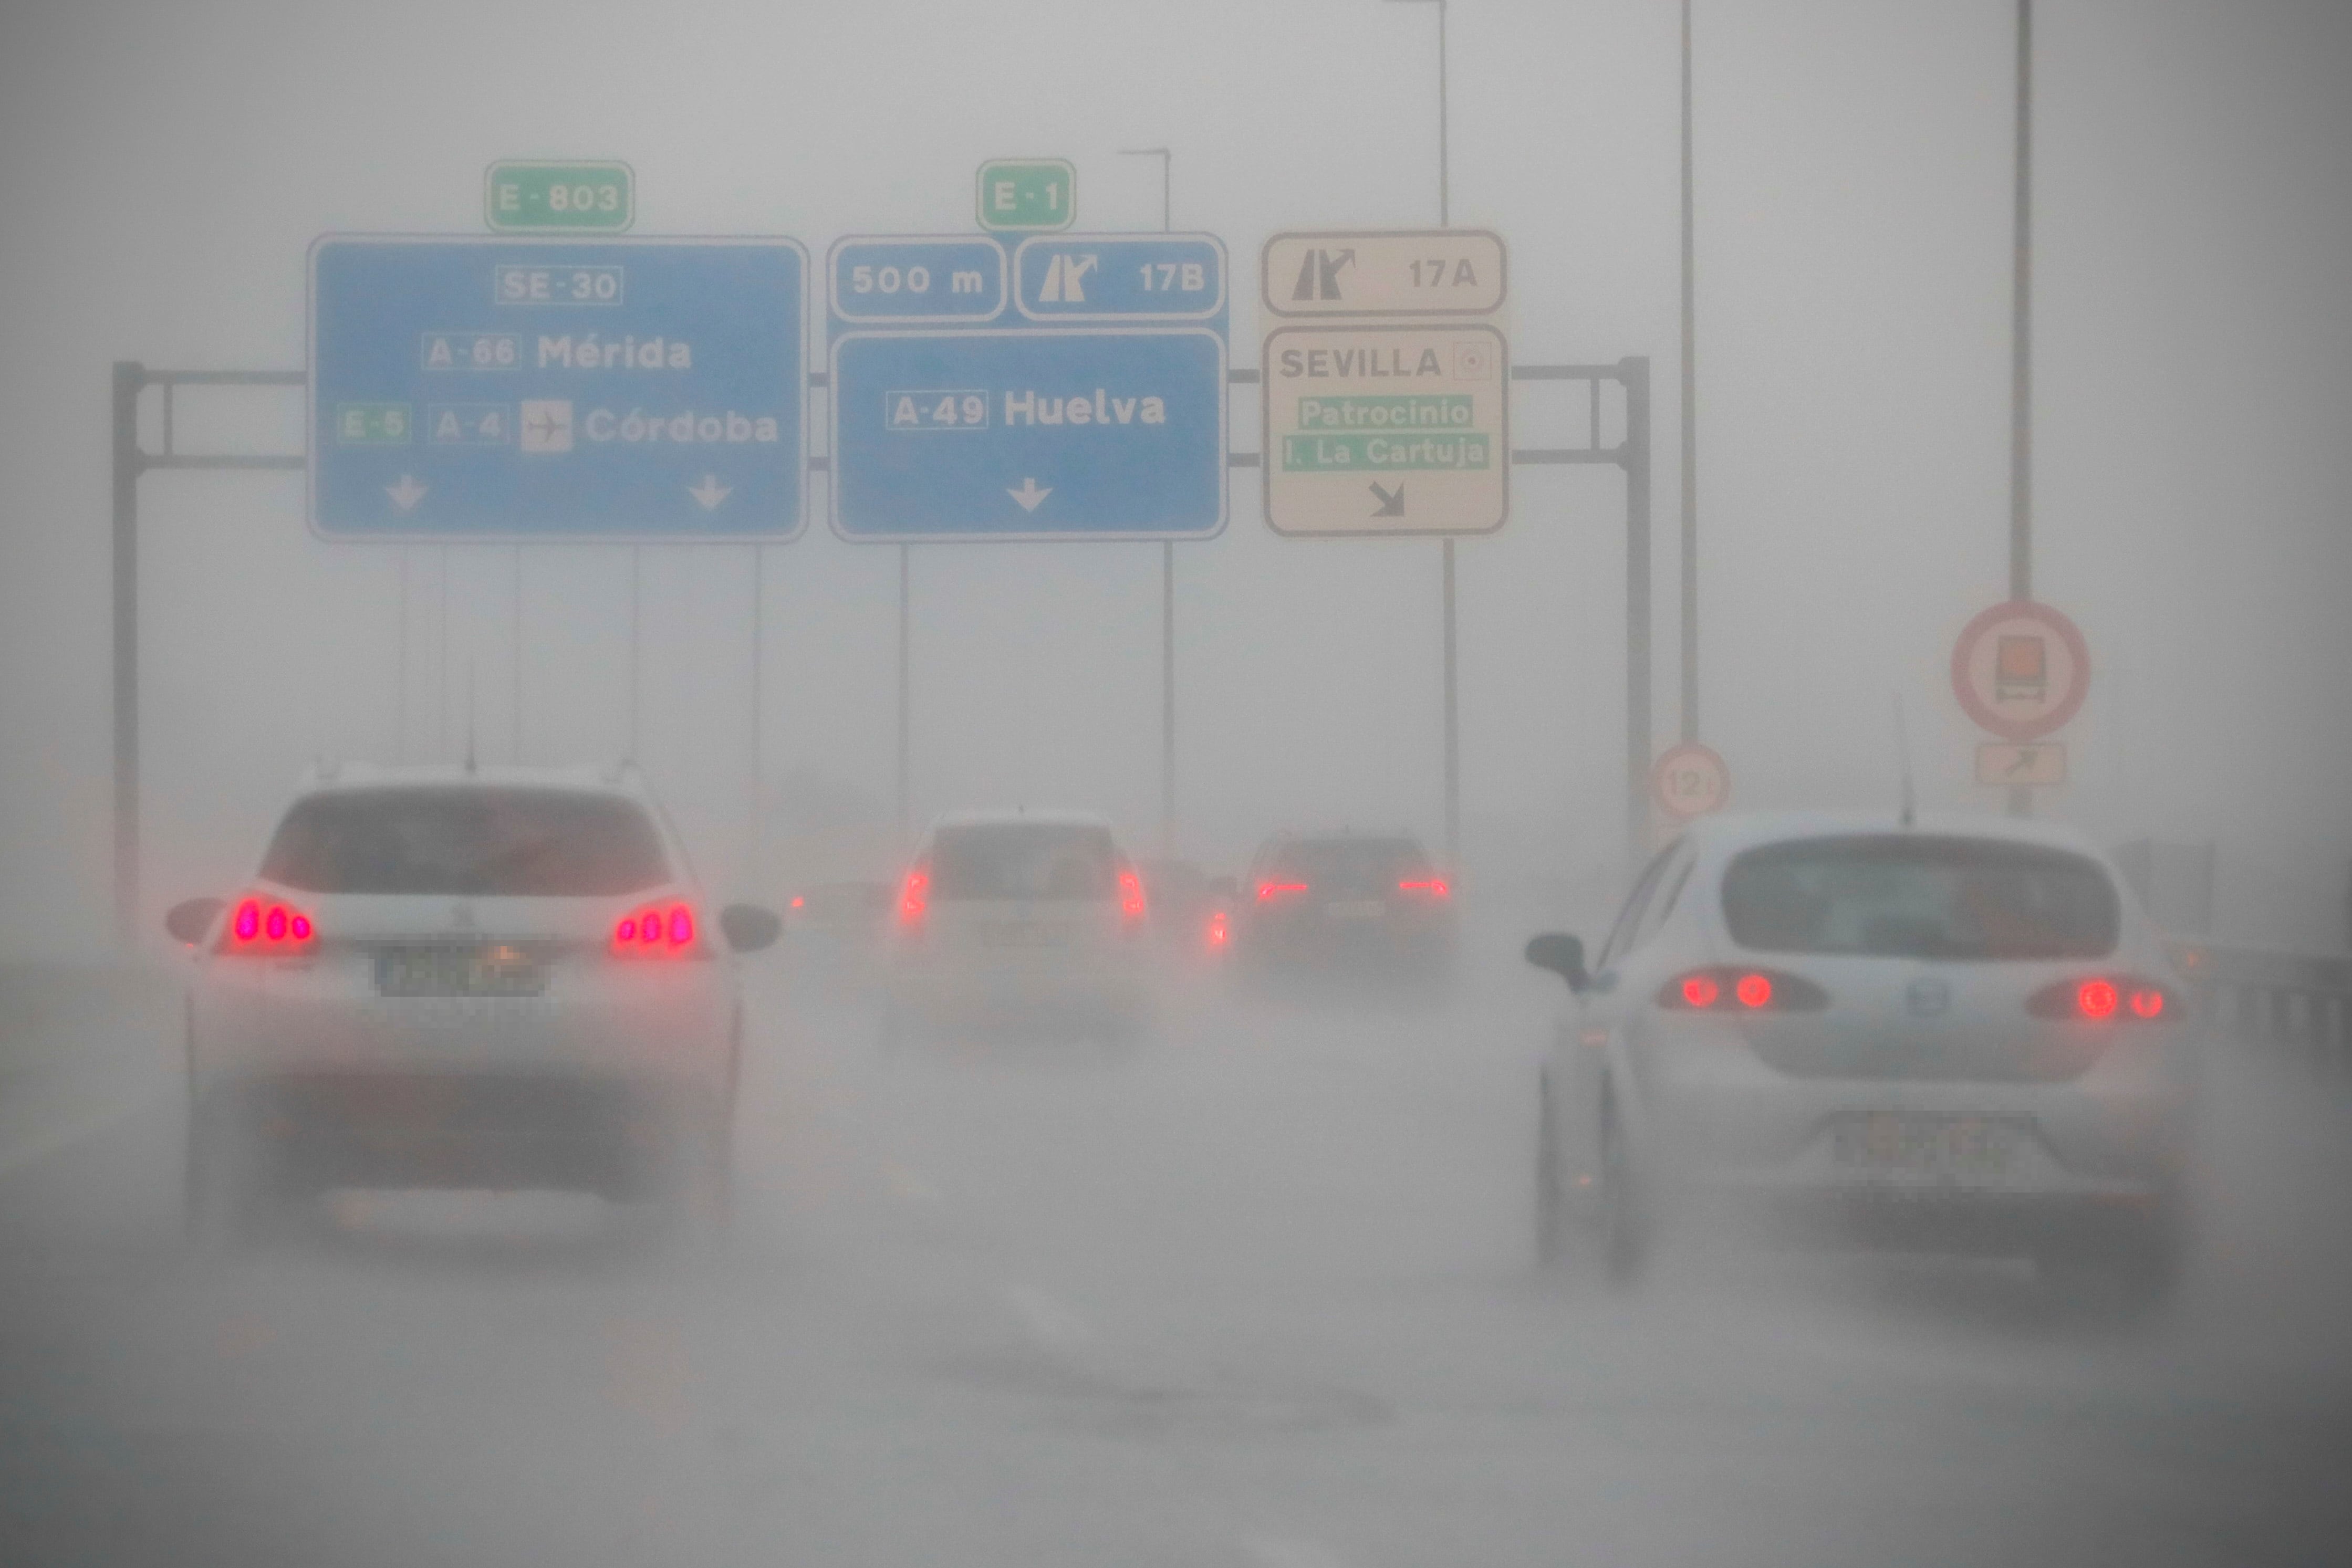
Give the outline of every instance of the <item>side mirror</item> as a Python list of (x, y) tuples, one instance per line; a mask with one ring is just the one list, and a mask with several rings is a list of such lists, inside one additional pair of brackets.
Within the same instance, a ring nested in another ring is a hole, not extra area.
[(192, 947), (201, 942), (226, 903), (224, 899), (209, 896), (200, 896), (173, 904), (165, 915), (164, 925), (170, 935), (184, 944)]
[(1590, 983), (1582, 943), (1576, 936), (1554, 933), (1540, 935), (1531, 939), (1525, 949), (1526, 961), (1532, 966), (1558, 975), (1566, 982), (1572, 992), (1582, 992)]
[(737, 904), (725, 906), (720, 912), (719, 925), (730, 947), (737, 953), (749, 953), (767, 948), (777, 941), (782, 932), (782, 920), (775, 912), (758, 905)]

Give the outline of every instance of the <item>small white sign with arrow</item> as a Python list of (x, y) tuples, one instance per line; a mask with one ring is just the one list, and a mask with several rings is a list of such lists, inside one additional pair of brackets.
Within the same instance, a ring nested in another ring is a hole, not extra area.
[(688, 486), (688, 493), (695, 498), (706, 511), (713, 510), (731, 495), (731, 488), (720, 484), (713, 474), (706, 473), (698, 486)]
[(1051, 487), (1039, 487), (1033, 477), (1024, 477), (1023, 487), (1016, 489), (1008, 489), (1006, 493), (1027, 512), (1034, 513), (1036, 508), (1052, 492)]
[(396, 485), (386, 486), (386, 493), (399, 511), (404, 514), (413, 510), (415, 506), (428, 492), (428, 486), (416, 481), (412, 475), (404, 474)]

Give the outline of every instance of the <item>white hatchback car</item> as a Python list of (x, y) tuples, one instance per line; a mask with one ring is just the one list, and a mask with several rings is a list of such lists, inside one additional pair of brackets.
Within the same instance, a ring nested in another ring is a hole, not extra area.
[(1891, 816), (1754, 814), (1701, 820), (1654, 858), (1631, 893), (1589, 974), (1576, 937), (1541, 936), (1528, 945), (1528, 961), (1563, 976), (1574, 994), (1548, 1048), (1541, 1077), (1537, 1191), (1538, 1255), (1556, 1262), (1590, 1245), (1615, 1277), (1633, 1276), (1659, 1228), (1703, 1195), (1790, 1206), (1861, 1239), (1901, 1246), (2024, 1254), (2060, 1275), (2091, 1265), (2150, 1298), (2169, 1282), (2181, 1239), (2196, 1040), (2156, 934), (2105, 855), (2063, 826), (1990, 817), (1903, 823)]
[(289, 1201), (334, 1186), (572, 1187), (704, 1210), (724, 1203), (743, 1023), (733, 953), (769, 946), (779, 930), (773, 913), (742, 904), (719, 912), (715, 932), (677, 835), (635, 771), (425, 766), (315, 770), (285, 813), (250, 883), (234, 897), (192, 899), (172, 909), (166, 925), (191, 948), (186, 1046), (191, 1103), (188, 1185), (191, 1221), (218, 1234), (243, 1230)]
[(934, 823), (902, 883), (889, 943), (885, 1037), (1002, 1023), (1065, 1027), (1116, 1040), (1133, 1036), (1146, 1020), (1150, 943), (1147, 901), (1140, 876), (1103, 817), (1072, 812), (1018, 811), (951, 813)]

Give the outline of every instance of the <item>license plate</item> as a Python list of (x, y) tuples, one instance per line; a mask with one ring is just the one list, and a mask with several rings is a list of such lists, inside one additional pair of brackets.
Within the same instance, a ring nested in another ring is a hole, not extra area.
[(1334, 920), (1352, 921), (1379, 920), (1386, 915), (1386, 904), (1379, 899), (1337, 901), (1327, 904), (1324, 907), (1325, 917)]
[(1863, 1172), (1958, 1177), (1997, 1176), (2006, 1172), (2014, 1159), (2015, 1131), (2004, 1123), (1976, 1117), (1942, 1118), (1882, 1113), (1852, 1118), (1838, 1124), (1833, 1143), (1838, 1165)]
[(545, 961), (529, 949), (508, 944), (465, 946), (442, 944), (380, 949), (375, 959), (376, 988), (380, 995), (407, 997), (533, 997), (543, 993), (548, 980)]

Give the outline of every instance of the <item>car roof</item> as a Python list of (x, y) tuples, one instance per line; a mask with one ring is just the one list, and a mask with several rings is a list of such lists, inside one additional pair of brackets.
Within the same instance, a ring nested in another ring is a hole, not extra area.
[(1094, 827), (1109, 831), (1112, 825), (1108, 818), (1099, 813), (1067, 810), (1017, 809), (1013, 810), (967, 810), (943, 813), (933, 820), (931, 830), (934, 833), (943, 828), (1024, 824)]
[(1724, 812), (1698, 819), (1686, 830), (1693, 842), (1725, 854), (1788, 840), (1870, 834), (1958, 837), (2074, 852), (2104, 862), (2104, 852), (2079, 830), (2062, 822), (1988, 813), (1920, 813), (1908, 824), (1894, 810), (1780, 810)]
[(396, 763), (319, 763), (305, 770), (298, 789), (303, 795), (368, 789), (446, 787), (529, 788), (622, 796), (643, 802), (650, 797), (642, 774), (634, 764), (579, 765), (465, 764), (439, 762)]

